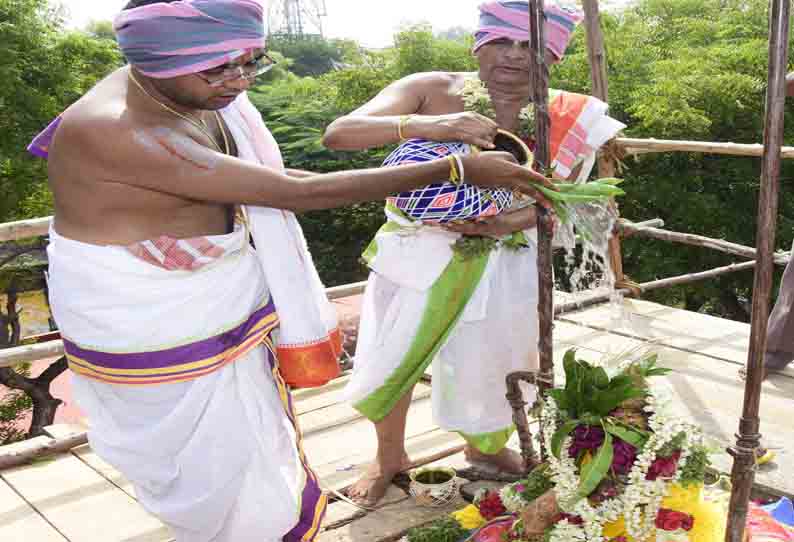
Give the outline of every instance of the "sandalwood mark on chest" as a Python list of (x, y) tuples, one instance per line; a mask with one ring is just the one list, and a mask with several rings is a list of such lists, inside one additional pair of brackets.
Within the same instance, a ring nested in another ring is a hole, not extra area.
[(152, 151), (166, 154), (171, 157), (178, 159), (184, 165), (194, 172), (209, 172), (216, 168), (219, 157), (216, 153), (200, 145), (190, 138), (166, 128), (158, 128), (153, 130), (139, 131), (135, 135), (137, 141)]

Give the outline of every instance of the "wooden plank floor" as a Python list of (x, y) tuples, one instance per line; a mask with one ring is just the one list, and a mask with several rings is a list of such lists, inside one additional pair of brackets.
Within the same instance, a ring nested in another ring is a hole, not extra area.
[[(626, 300), (620, 310), (605, 304), (562, 316), (555, 325), (555, 359), (559, 361), (567, 347), (576, 347), (585, 359), (598, 359), (649, 344), (659, 353), (661, 365), (677, 369), (666, 381), (678, 396), (681, 411), (703, 425), (718, 449), (732, 443), (742, 406), (743, 386), (737, 371), (745, 362), (750, 329), (746, 325), (637, 300)], [(0, 541), (29, 542), (165, 542), (171, 539), (166, 529), (136, 503), (133, 489), (123, 476), (91, 451), (86, 445), (54, 458), (0, 473)], [(358, 478), (375, 451), (375, 435), (371, 424), (340, 399), (347, 378), (342, 378), (323, 388), (296, 392), (295, 402), (304, 436), (306, 450), (326, 489), (341, 489)], [(794, 493), (794, 463), (794, 416), (785, 415), (794, 405), (794, 371), (789, 370), (771, 377), (763, 386), (762, 431), (770, 445), (780, 447), (776, 461), (758, 471), (758, 481), (788, 495)], [(428, 520), (428, 512), (419, 510), (397, 490), (390, 505), (366, 518), (365, 513), (342, 502), (333, 504), (329, 523), (340, 527), (321, 536), (324, 541), (377, 542), (383, 533), (393, 533), (396, 525), (405, 527)], [(428, 385), (420, 384), (416, 389), (407, 429), (407, 446), (412, 457), (429, 456), (461, 444), (461, 439), (434, 426)], [(716, 463), (723, 469), (731, 468), (727, 454), (716, 454)], [(444, 461), (457, 465), (462, 460), (460, 454)]]

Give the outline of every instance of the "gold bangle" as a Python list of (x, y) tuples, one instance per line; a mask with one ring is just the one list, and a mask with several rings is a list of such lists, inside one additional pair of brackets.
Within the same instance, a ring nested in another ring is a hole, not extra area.
[(398, 136), (400, 141), (404, 141), (405, 139), (404, 131), (409, 121), (414, 115), (401, 115), (398, 126)]
[(460, 173), (458, 170), (458, 165), (457, 160), (454, 155), (451, 154), (446, 156), (450, 166), (449, 181), (451, 183), (454, 185), (459, 185), (461, 181)]

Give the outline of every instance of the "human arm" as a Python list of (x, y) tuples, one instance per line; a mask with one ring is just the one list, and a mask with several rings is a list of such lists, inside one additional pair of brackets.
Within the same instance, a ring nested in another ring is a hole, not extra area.
[(494, 216), (478, 218), (473, 220), (457, 223), (449, 223), (444, 226), (447, 230), (470, 236), (482, 236), (500, 238), (513, 233), (536, 227), (537, 221), (536, 207), (532, 205), (527, 207), (515, 210), (506, 211)]
[[(458, 223), (448, 223), (445, 229), (466, 235), (475, 235), (499, 238), (516, 232), (537, 227), (537, 215), (535, 206), (531, 205), (520, 209), (509, 210), (494, 216), (486, 217)], [(584, 165), (580, 162), (572, 171), (566, 180), (570, 182), (576, 182)]]
[(428, 102), (449, 92), (451, 74), (430, 73), (409, 76), (393, 83), (384, 89), (374, 98), (353, 112), (334, 121), (326, 130), (323, 140), (323, 145), (336, 150), (358, 150), (400, 142), (400, 131), (405, 138), (423, 138), (435, 141), (460, 141), (476, 145), (486, 149), (493, 148), (492, 142), (498, 126), (494, 121), (474, 112), (467, 112), (438, 115), (421, 114)]
[(316, 175), (316, 173), (311, 171), (288, 168), (284, 172), (289, 176), (295, 178), (304, 178)]
[[(270, 168), (217, 153), (205, 147), (186, 134), (169, 128), (159, 127), (125, 131), (117, 129), (112, 139), (100, 129), (73, 128), (67, 125), (60, 135), (80, 147), (80, 154), (94, 156), (99, 167), (98, 178), (194, 200), (225, 204), (252, 204), (301, 211), (330, 208), (358, 202), (381, 199), (393, 193), (409, 190), (449, 177), (450, 162), (446, 160), (388, 168), (349, 171), (327, 174), (314, 174), (299, 179)], [(517, 189), (535, 197), (540, 196), (530, 185), (534, 182), (547, 182), (542, 176), (511, 162), (511, 157), (505, 153), (484, 153), (478, 156), (463, 156), (466, 181), (484, 186), (500, 186)]]

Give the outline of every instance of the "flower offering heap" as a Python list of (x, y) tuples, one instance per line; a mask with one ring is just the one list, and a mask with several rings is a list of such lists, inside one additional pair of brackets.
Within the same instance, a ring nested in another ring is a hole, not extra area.
[(607, 369), (578, 359), (574, 350), (566, 353), (564, 360), (566, 387), (551, 390), (542, 408), (543, 445), (548, 459), (557, 505), (567, 517), (550, 528), (550, 541), (586, 540), (590, 541), (621, 540), (650, 541), (689, 540), (695, 521), (693, 512), (665, 505), (665, 499), (678, 494), (683, 506), (699, 506), (699, 496), (708, 460), (701, 429), (674, 414), (670, 395), (661, 387), (653, 385), (653, 378), (670, 372), (656, 366), (656, 355), (651, 354), (624, 361), (610, 376)]
[(670, 370), (658, 367), (656, 354), (624, 356), (603, 366), (580, 360), (572, 349), (564, 356), (565, 386), (550, 390), (541, 407), (542, 446), (547, 460), (536, 468), (524, 479), (496, 491), (479, 494), (473, 504), (453, 514), (472, 542), (718, 542), (724, 537), (725, 512), (720, 506), (702, 498), (703, 483), (708, 463), (708, 453), (701, 430), (674, 413), (671, 394), (658, 380)]

